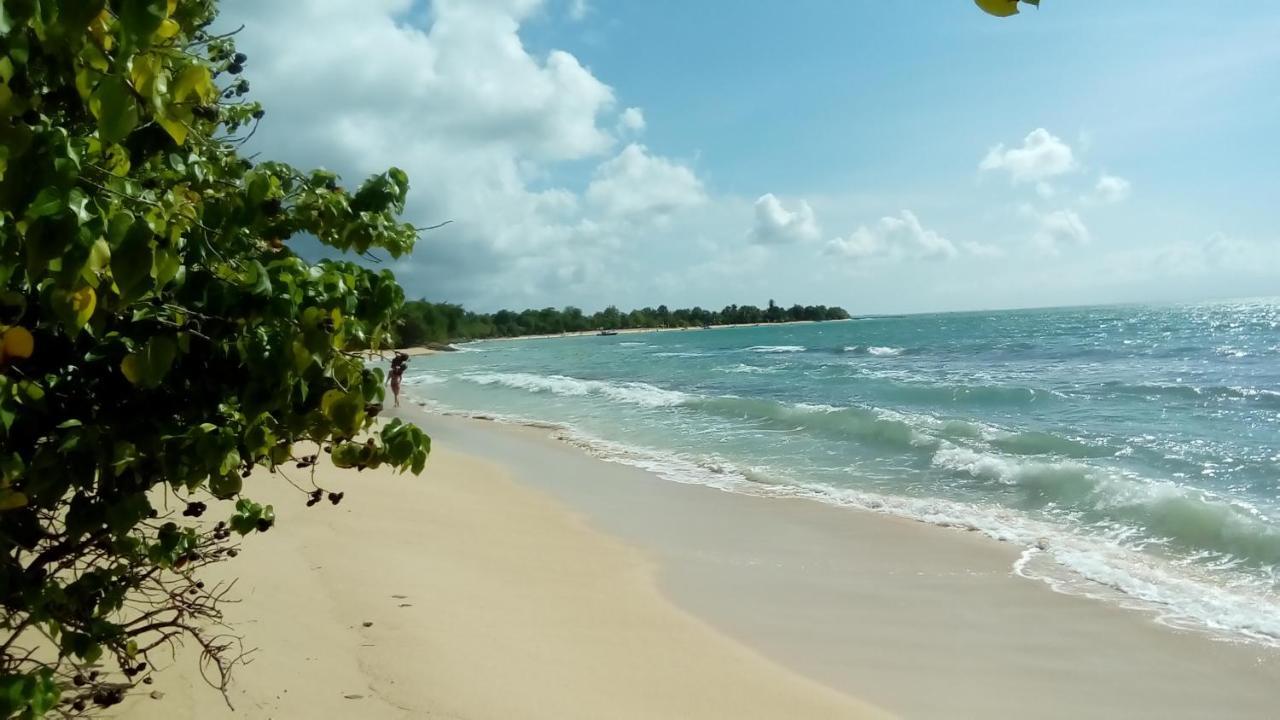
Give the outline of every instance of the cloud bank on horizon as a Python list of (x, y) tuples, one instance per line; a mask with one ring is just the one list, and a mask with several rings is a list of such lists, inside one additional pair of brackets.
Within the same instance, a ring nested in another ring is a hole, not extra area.
[[(1257, 94), (1280, 77), (1264, 30), (1280, 28), (1280, 12), (1263, 9), (1249, 22), (1215, 24), (1207, 33), (1185, 9), (1166, 9), (1164, 20), (1231, 49), (1211, 62), (1155, 62), (1177, 50), (1176, 33), (1125, 51), (1111, 10), (1081, 10), (1062, 2), (998, 26), (964, 3), (897, 14), (866, 7), (810, 8), (784, 15), (719, 2), (720, 13), (578, 0), (301, 0), (286, 4), (225, 0), (223, 25), (245, 25), (238, 44), (250, 57), (247, 74), (269, 113), (251, 147), (266, 156), (341, 171), (350, 182), (395, 164), (412, 179), (408, 219), (420, 225), (454, 221), (424, 236), (414, 256), (391, 265), (410, 295), (477, 306), (725, 305), (776, 297), (788, 302), (841, 304), (856, 312), (891, 312), (1280, 294), (1280, 229), (1259, 177), (1274, 172), (1243, 144), (1269, 142), (1280, 117), (1280, 102)], [(859, 42), (913, 49), (897, 63), (877, 63)], [(1093, 57), (1056, 57), (1052, 46), (1073, 32), (1078, 45), (1098, 48)], [(814, 29), (815, 18), (847, 29), (843, 43)], [(753, 25), (773, 31), (760, 49), (743, 40)], [(1024, 59), (972, 72), (988, 56)]]

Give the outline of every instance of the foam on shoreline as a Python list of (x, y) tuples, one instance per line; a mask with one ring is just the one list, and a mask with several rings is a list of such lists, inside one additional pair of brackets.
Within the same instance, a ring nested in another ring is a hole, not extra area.
[[(1044, 583), (1058, 592), (1095, 598), (1150, 612), (1162, 625), (1205, 632), (1219, 640), (1255, 642), (1270, 647), (1280, 647), (1280, 608), (1271, 591), (1244, 573), (1235, 573), (1229, 561), (1210, 575), (1187, 561), (1162, 556), (1158, 547), (1132, 543), (1121, 528), (1112, 536), (1095, 536), (1061, 524), (1034, 519), (1017, 510), (934, 498), (912, 498), (809, 482), (762, 468), (741, 467), (717, 455), (694, 457), (606, 440), (569, 424), (494, 413), (461, 411), (421, 400), (418, 405), (436, 413), (525, 426), (548, 431), (556, 438), (603, 460), (639, 468), (669, 481), (712, 487), (723, 491), (769, 497), (798, 498), (898, 517), (942, 527), (971, 531), (1025, 548), (1022, 556), (1009, 572)], [(935, 461), (1002, 483), (1060, 475), (1069, 483), (1092, 482), (1081, 465), (1035, 463), (1012, 467), (1003, 459), (978, 454), (945, 444), (931, 448)], [(691, 396), (648, 386), (619, 389), (603, 386), (571, 384), (573, 394), (597, 392), (648, 407), (668, 407), (688, 402)], [(1140, 489), (1165, 508), (1169, 502), (1197, 503), (1140, 485), (1114, 489), (1117, 496), (1131, 496)], [(1231, 526), (1242, 522), (1211, 502), (1201, 514)], [(799, 413), (824, 414), (844, 409), (816, 406), (797, 408)], [(868, 417), (869, 422), (901, 423), (901, 419)], [(912, 444), (911, 430), (904, 426), (902, 443)], [(1269, 557), (1272, 546), (1264, 538), (1260, 546)], [(1180, 515), (1200, 511), (1189, 505)], [(529, 382), (546, 391), (542, 380)], [(1247, 511), (1238, 514), (1247, 521)]]

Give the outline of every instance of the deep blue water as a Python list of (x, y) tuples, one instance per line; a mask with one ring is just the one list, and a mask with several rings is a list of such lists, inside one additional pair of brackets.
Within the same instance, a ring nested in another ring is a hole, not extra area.
[(1265, 642), (1280, 642), (1280, 300), (1176, 306), (1135, 306), (915, 315), (815, 324), (474, 343), (461, 352), (413, 361), (408, 377), (408, 393), (446, 409), (557, 423), (566, 437), (610, 459), (648, 467), (671, 479), (764, 494), (796, 494), (980, 531), (1027, 548), (1014, 570), (1061, 588), (1142, 604), (1176, 625), (1195, 625)]

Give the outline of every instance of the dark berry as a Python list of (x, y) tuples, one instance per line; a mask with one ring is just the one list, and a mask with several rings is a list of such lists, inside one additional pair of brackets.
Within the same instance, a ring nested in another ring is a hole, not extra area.
[(238, 62), (233, 61), (228, 67), (228, 71), (234, 74), (239, 74), (244, 71), (243, 65)]
[(261, 120), (265, 115), (265, 111), (261, 109), (257, 109), (252, 113), (252, 117), (256, 120)]
[(245, 54), (241, 52), (237, 52), (233, 57), (233, 62), (236, 64), (242, 65), (246, 62), (248, 58)]
[(344, 497), (344, 493), (340, 492), (335, 493), (331, 491), (328, 495), (329, 501), (335, 506), (339, 504)]

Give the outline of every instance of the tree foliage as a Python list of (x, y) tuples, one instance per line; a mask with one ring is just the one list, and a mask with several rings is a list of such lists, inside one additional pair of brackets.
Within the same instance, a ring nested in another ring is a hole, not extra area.
[(729, 305), (720, 310), (707, 310), (699, 307), (671, 310), (665, 305), (622, 312), (613, 306), (589, 315), (576, 307), (533, 309), (521, 311), (501, 310), (492, 314), (467, 311), (461, 305), (418, 300), (405, 303), (399, 314), (396, 326), (396, 339), (401, 348), (425, 343), (597, 330), (640, 328), (696, 327), (736, 324), (750, 324), (849, 319), (849, 314), (841, 307), (792, 305), (789, 309), (776, 305), (772, 299), (764, 309), (751, 305)]
[[(283, 483), (286, 468), (312, 466), (323, 447), (338, 465), (421, 471), (430, 445), (422, 431), (398, 421), (375, 426), (383, 395), (383, 372), (364, 365), (361, 352), (386, 347), (404, 295), (391, 274), (344, 261), (306, 262), (288, 249), (289, 239), (306, 234), (337, 250), (400, 256), (414, 245), (415, 230), (399, 220), (409, 182), (394, 168), (347, 192), (332, 173), (244, 159), (238, 150), (265, 112), (247, 98), (246, 59), (228, 37), (209, 34), (217, 0), (1, 0), (0, 17), (0, 619), (0, 716), (37, 717), (54, 709), (68, 715), (115, 703), (151, 672), (150, 654), (184, 637), (200, 643), (223, 683), (236, 654), (233, 643), (211, 631), (225, 587), (205, 587), (196, 570), (236, 554), (235, 538), (272, 528), (274, 512), (246, 496), (259, 478)], [(323, 493), (312, 485), (310, 505)]]

